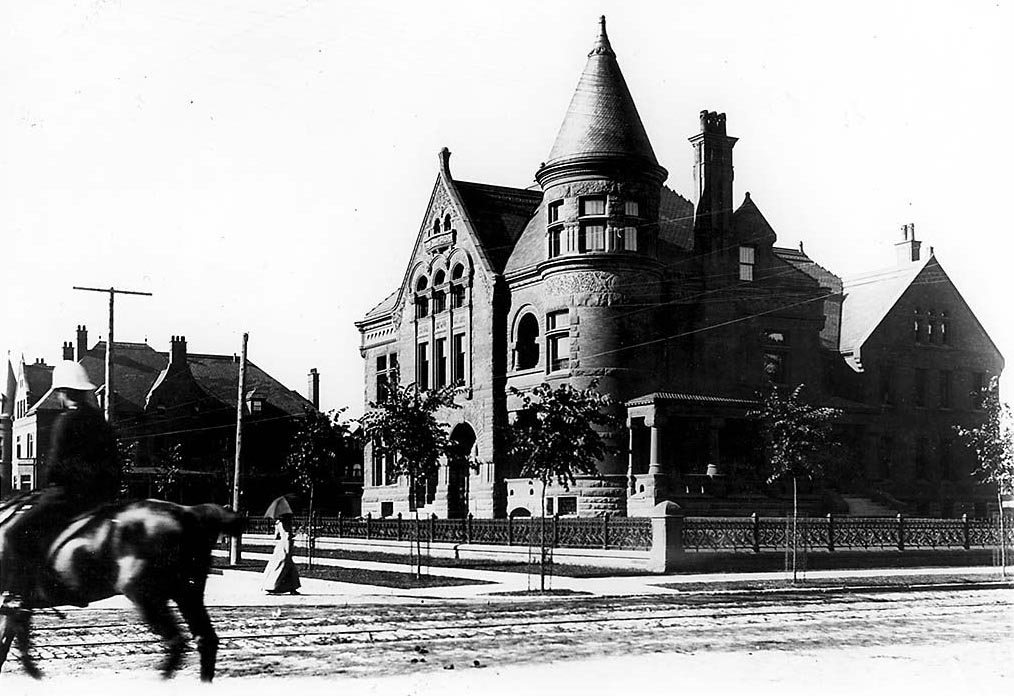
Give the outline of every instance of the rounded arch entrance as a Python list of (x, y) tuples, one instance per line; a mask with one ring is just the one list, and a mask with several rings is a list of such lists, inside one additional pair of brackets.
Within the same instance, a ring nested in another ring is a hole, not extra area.
[(469, 509), (469, 482), (473, 450), (476, 440), (474, 429), (465, 421), (456, 425), (450, 433), (451, 445), (447, 458), (448, 466), (448, 518), (461, 518), (467, 516)]

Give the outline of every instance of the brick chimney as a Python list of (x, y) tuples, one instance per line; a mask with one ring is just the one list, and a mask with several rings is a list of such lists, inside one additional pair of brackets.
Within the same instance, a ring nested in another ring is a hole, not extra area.
[(85, 325), (78, 325), (76, 333), (76, 360), (80, 361), (88, 349), (87, 345), (88, 341), (88, 332)]
[(738, 139), (727, 135), (726, 114), (705, 110), (700, 112), (700, 133), (690, 138), (695, 154), (694, 173), (695, 185), (693, 193), (696, 206), (695, 227), (695, 244), (699, 244), (699, 249), (706, 250), (722, 244), (719, 237), (728, 231), (731, 226), (733, 203), (733, 183), (734, 175), (732, 150)]
[(319, 374), (317, 368), (312, 368), (308, 374), (308, 398), (315, 409), (319, 409)]
[(169, 365), (177, 367), (185, 366), (187, 363), (187, 344), (185, 336), (181, 336), (172, 335), (170, 343), (170, 348)]
[(69, 361), (73, 361), (75, 358), (74, 344), (70, 342), (64, 342), (62, 346), (62, 360)]
[(902, 240), (895, 244), (898, 265), (904, 265), (914, 262), (919, 261), (921, 257), (921, 242), (916, 240), (914, 223), (902, 225)]

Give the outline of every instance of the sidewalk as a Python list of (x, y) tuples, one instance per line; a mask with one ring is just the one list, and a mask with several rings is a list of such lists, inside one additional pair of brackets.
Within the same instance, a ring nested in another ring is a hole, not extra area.
[[(412, 603), (435, 599), (475, 601), (517, 601), (520, 597), (504, 593), (521, 593), (539, 588), (539, 574), (532, 574), (461, 568), (424, 566), (423, 572), (429, 575), (474, 580), (483, 584), (404, 589), (304, 578), (299, 595), (267, 595), (260, 588), (261, 575), (257, 571), (224, 569), (221, 575), (210, 575), (206, 597), (209, 606), (249, 605), (277, 606), (296, 605), (382, 603)], [(597, 596), (633, 596), (667, 594), (678, 594), (681, 590), (661, 585), (694, 586), (714, 584), (717, 591), (727, 588), (727, 583), (751, 583), (787, 581), (791, 575), (784, 572), (681, 574), (582, 578), (554, 576), (547, 579), (547, 589)], [(929, 582), (940, 576), (968, 577), (981, 581), (999, 578), (999, 570), (993, 566), (956, 568), (944, 567), (809, 571), (800, 574), (800, 580), (841, 580), (843, 585), (864, 586), (864, 580), (895, 577), (925, 578)], [(315, 565), (410, 573), (412, 567), (405, 564), (330, 558), (314, 558)], [(267, 561), (269, 554), (247, 552), (243, 558)], [(306, 563), (306, 557), (296, 555), (293, 560), (301, 564)]]

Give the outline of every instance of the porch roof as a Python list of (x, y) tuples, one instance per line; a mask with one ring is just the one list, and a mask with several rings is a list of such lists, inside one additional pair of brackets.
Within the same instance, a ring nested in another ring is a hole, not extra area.
[(665, 403), (704, 404), (722, 406), (749, 407), (760, 405), (757, 400), (721, 396), (706, 394), (698, 394), (683, 392), (654, 392), (625, 402), (626, 407)]

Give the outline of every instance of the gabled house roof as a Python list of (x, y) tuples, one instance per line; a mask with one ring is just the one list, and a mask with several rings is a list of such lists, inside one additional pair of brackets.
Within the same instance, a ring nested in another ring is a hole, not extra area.
[[(149, 344), (139, 343), (116, 342), (114, 355), (116, 405), (119, 414), (140, 414), (144, 411), (154, 387), (170, 387), (174, 375), (167, 371), (169, 353), (155, 350)], [(188, 353), (186, 357), (189, 369), (197, 386), (210, 397), (235, 408), (238, 390), (239, 359), (232, 355), (212, 355)], [(292, 416), (301, 416), (310, 402), (298, 393), (289, 389), (248, 360), (247, 365), (247, 391), (254, 390), (269, 404)], [(80, 361), (94, 384), (99, 385), (99, 391), (104, 391), (106, 341), (100, 341), (83, 355)], [(33, 410), (56, 410), (60, 408), (53, 392), (49, 391)]]
[(917, 277), (931, 263), (938, 265), (933, 255), (926, 259), (901, 266), (870, 272), (844, 279), (843, 284), (844, 299), (842, 312), (840, 350), (844, 353), (852, 352), (861, 347)]

